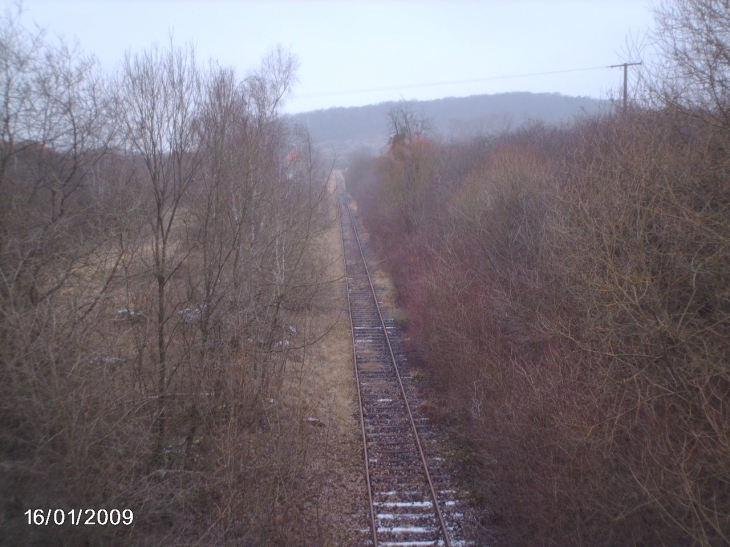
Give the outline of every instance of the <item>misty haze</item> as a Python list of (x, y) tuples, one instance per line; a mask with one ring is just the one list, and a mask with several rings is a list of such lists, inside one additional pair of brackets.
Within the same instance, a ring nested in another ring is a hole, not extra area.
[(29, 0), (3, 3), (0, 26), (0, 545), (324, 547), (730, 546), (730, 4), (727, 0), (581, 1), (148, 1)]

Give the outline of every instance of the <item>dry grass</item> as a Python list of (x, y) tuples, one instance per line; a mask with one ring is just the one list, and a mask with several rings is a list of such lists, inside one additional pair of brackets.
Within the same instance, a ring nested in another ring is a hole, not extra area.
[(342, 260), (339, 222), (333, 222), (322, 236), (318, 246), (319, 260), (328, 265), (326, 278), (336, 280), (323, 294), (320, 302), (324, 308), (309, 324), (316, 333), (326, 333), (314, 345), (308, 348), (302, 362), (293, 366), (285, 389), (292, 405), (301, 405), (303, 418), (316, 442), (312, 443), (311, 463), (307, 470), (306, 481), (314, 487), (306, 505), (311, 518), (325, 524), (331, 532), (322, 545), (340, 546), (357, 545), (359, 541), (357, 531), (362, 525), (366, 503), (366, 494), (362, 464), (362, 450), (357, 417), (357, 394), (354, 382), (350, 328), (344, 289), (344, 266)]

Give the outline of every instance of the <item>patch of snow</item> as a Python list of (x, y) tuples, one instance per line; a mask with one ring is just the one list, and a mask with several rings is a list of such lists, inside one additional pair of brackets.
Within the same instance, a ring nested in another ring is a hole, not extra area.
[(402, 519), (422, 519), (425, 515), (422, 513), (401, 513), (397, 514), (387, 513), (380, 513), (375, 516), (379, 519), (385, 520)]
[(181, 318), (183, 322), (188, 324), (195, 323), (199, 322), (202, 317), (202, 313), (201, 309), (197, 308), (187, 308), (178, 312), (178, 314)]
[(429, 507), (433, 505), (431, 501), (424, 501), (420, 502), (373, 502), (373, 505), (379, 506), (392, 507)]
[(423, 547), (434, 546), (438, 544), (433, 541), (401, 541), (399, 542), (379, 542), (379, 545), (383, 547), (400, 547), (398, 546), (407, 547)]
[(426, 527), (414, 526), (412, 527), (379, 527), (378, 530), (379, 533), (427, 533), (435, 531), (435, 528), (431, 527)]

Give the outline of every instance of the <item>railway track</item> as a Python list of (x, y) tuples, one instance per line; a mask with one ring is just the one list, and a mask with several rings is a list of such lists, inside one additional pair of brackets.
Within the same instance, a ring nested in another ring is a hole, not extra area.
[(348, 305), (352, 330), (352, 339), (364, 451), (364, 463), (369, 502), (369, 545), (376, 547), (424, 547), (428, 546), (461, 547), (474, 544), (464, 541), (462, 505), (452, 485), (448, 470), (443, 467), (443, 459), (429, 454), (423, 445), (432, 441), (433, 434), (426, 422), (409, 404), (410, 378), (399, 371), (398, 360), (404, 360), (392, 336), (396, 329), (392, 320), (383, 314), (372, 281), (354, 219), (345, 194), (342, 190), (339, 196), (341, 231), (347, 282)]

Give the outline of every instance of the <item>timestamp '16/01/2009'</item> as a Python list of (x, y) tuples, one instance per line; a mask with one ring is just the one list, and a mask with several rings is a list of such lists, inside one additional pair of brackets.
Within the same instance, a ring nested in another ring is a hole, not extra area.
[(24, 514), (29, 525), (46, 526), (54, 525), (57, 526), (68, 524), (77, 526), (82, 525), (118, 526), (119, 525), (128, 526), (132, 524), (134, 519), (134, 515), (132, 509), (115, 509), (110, 510), (104, 509), (72, 509), (68, 510), (60, 509), (28, 509)]

